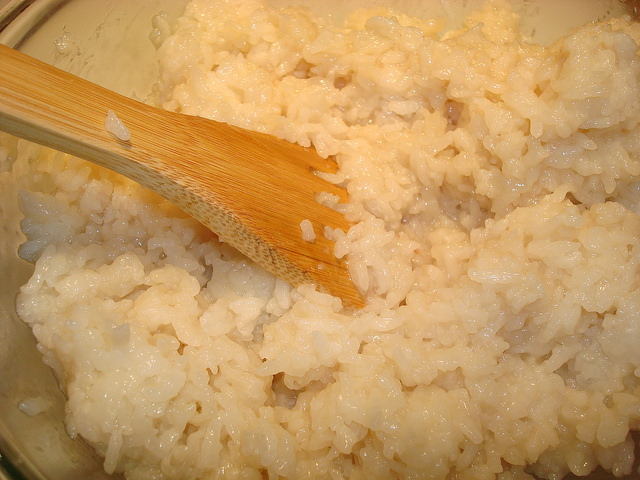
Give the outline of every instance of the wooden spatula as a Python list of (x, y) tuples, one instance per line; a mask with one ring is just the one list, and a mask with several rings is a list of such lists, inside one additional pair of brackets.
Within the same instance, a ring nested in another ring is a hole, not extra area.
[[(166, 111), (135, 101), (55, 68), (0, 44), (0, 129), (15, 135), (80, 157), (118, 172), (162, 195), (198, 220), (227, 242), (270, 271), (295, 285), (311, 283), (343, 299), (347, 305), (358, 307), (363, 305), (362, 297), (352, 283), (345, 263), (337, 260), (333, 254), (333, 243), (322, 234), (324, 226), (348, 230), (349, 224), (341, 214), (316, 202), (315, 194), (328, 191), (346, 201), (346, 191), (314, 175), (315, 171), (335, 171), (336, 165), (315, 152), (273, 137), (201, 118)], [(123, 140), (106, 129), (105, 121), (110, 110), (128, 130), (131, 138)], [(315, 231), (315, 241), (304, 240), (300, 224), (309, 219)]]

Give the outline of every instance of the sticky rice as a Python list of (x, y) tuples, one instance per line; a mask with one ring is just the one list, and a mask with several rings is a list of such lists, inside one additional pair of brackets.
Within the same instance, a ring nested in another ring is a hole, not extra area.
[(68, 398), (66, 424), (69, 435), (81, 437), (103, 456), (106, 472), (123, 472), (127, 479), (283, 478), (300, 479), (526, 479), (588, 473), (600, 465), (618, 475), (632, 472), (634, 443), (630, 432), (640, 426), (640, 29), (626, 18), (586, 26), (548, 47), (532, 44), (518, 30), (518, 19), (503, 3), (490, 3), (467, 19), (463, 29), (442, 33), (441, 24), (381, 9), (356, 11), (339, 27), (301, 8), (272, 9), (257, 1), (193, 0), (158, 50), (160, 72), (154, 101), (166, 109), (210, 118), (285, 138), (336, 158), (341, 169), (330, 180), (345, 185), (351, 202), (342, 209), (354, 226), (347, 232), (323, 232), (334, 240), (336, 256), (347, 258), (352, 279), (368, 298), (366, 309), (355, 312), (309, 285), (295, 289), (253, 264), (171, 205), (121, 177), (80, 160), (5, 136), (2, 141), (15, 158), (12, 176), (36, 175), (37, 185), (20, 193), (26, 238), (19, 254), (35, 264), (35, 271), (16, 301), (20, 317), (32, 327), (45, 360), (55, 371)]

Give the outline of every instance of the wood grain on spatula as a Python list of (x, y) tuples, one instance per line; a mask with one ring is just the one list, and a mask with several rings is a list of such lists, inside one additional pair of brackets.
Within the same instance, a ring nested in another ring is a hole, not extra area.
[[(339, 297), (349, 306), (361, 307), (364, 301), (349, 277), (346, 263), (335, 258), (332, 243), (323, 236), (323, 226), (348, 230), (349, 224), (341, 214), (318, 203), (315, 198), (316, 193), (329, 192), (346, 201), (346, 191), (316, 176), (313, 171), (336, 168), (331, 161), (320, 157), (315, 151), (273, 137), (202, 118), (165, 111), (133, 100), (69, 74), (0, 44), (0, 129), (20, 137), (75, 155), (118, 172), (155, 191), (194, 217), (231, 245), (273, 273), (295, 285), (314, 283), (321, 289)], [(109, 110), (113, 111), (131, 133), (128, 141), (120, 140), (106, 130), (105, 121)], [(314, 242), (303, 241), (300, 223), (306, 219), (310, 220), (317, 235)]]

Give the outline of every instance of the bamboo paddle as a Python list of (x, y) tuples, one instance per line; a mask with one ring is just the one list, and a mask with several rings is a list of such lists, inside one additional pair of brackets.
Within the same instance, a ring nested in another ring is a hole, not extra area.
[[(80, 157), (120, 173), (162, 195), (216, 233), (219, 237), (273, 273), (296, 286), (305, 283), (313, 283), (355, 307), (363, 306), (362, 298), (352, 283), (345, 263), (337, 260), (333, 254), (333, 244), (322, 235), (323, 226), (347, 230), (349, 225), (341, 214), (314, 201), (316, 192), (329, 192), (346, 201), (346, 192), (315, 175), (314, 171), (335, 171), (335, 163), (318, 156), (315, 152), (276, 138), (205, 119), (166, 111), (135, 101), (62, 71), (0, 44), (0, 129), (15, 135)], [(105, 129), (105, 120), (110, 109), (130, 132), (130, 140), (121, 140)], [(303, 240), (300, 223), (310, 219), (317, 237), (313, 242)]]

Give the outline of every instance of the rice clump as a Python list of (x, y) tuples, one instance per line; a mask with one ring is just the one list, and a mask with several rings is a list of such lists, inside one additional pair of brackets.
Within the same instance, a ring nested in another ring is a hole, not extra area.
[(466, 20), (464, 29), (441, 34), (439, 24), (380, 9), (354, 12), (339, 28), (301, 8), (272, 9), (257, 1), (193, 0), (158, 52), (160, 71), (156, 101), (165, 108), (266, 132), (334, 156), (341, 167), (331, 180), (347, 187), (351, 201), (343, 210), (354, 226), (347, 232), (328, 232), (336, 242), (336, 256), (347, 257), (352, 278), (369, 300), (364, 311), (344, 310), (340, 300), (305, 286), (295, 289), (250, 262), (173, 207), (121, 177), (71, 157), (4, 136), (3, 143), (16, 152), (13, 175), (38, 175), (39, 187), (25, 190), (21, 198), (27, 239), (19, 253), (36, 267), (16, 302), (20, 316), (33, 328), (46, 362), (56, 370), (68, 399), (66, 422), (69, 435), (82, 437), (102, 455), (106, 472), (123, 472), (128, 479), (282, 478), (299, 479), (533, 479), (532, 475), (558, 479), (570, 472), (583, 476), (600, 465), (618, 475), (632, 472), (634, 442), (630, 432), (640, 426), (640, 27), (623, 18), (585, 26), (547, 48), (529, 43), (518, 30), (518, 18), (502, 3), (490, 3)]

